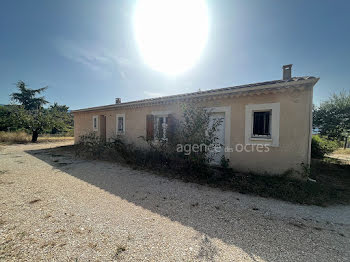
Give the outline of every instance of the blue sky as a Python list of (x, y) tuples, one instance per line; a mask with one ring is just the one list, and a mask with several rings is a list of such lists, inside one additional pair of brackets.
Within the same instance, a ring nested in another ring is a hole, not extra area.
[(349, 83), (350, 61), (350, 32), (349, 1), (297, 0), (290, 1), (256, 0), (208, 0), (209, 16), (209, 34), (208, 41), (200, 58), (191, 69), (177, 76), (169, 76), (153, 70), (143, 62), (135, 42), (132, 23), (132, 16), (136, 1), (88, 1), (84, 0), (38, 1), (12, 1), (1, 1), (0, 17), (0, 105), (9, 103), (9, 94), (15, 91), (15, 83), (19, 80), (25, 81), (32, 88), (50, 86), (45, 95), (49, 101), (67, 105), (72, 109), (109, 104), (113, 103), (115, 97), (121, 97), (123, 102), (151, 97), (203, 90), (277, 79), (282, 77), (282, 65), (292, 63), (294, 76), (313, 75), (321, 78), (315, 88), (314, 100), (316, 104), (325, 99), (333, 92), (350, 89)]

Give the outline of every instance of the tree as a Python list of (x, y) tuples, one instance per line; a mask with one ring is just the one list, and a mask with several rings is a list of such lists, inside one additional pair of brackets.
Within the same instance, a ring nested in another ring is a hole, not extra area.
[(10, 112), (7, 107), (3, 106), (0, 106), (0, 131), (7, 131), (7, 127), (9, 126)]
[(50, 110), (56, 111), (59, 112), (67, 113), (69, 108), (68, 106), (64, 105), (60, 105), (56, 102), (54, 102), (54, 104), (50, 106)]
[(65, 105), (60, 105), (56, 102), (48, 108), (48, 110), (53, 120), (51, 130), (51, 134), (55, 134), (61, 132), (67, 132), (71, 130), (72, 130), (73, 124), (73, 117), (71, 113), (70, 113), (68, 109), (70, 108)]
[(34, 97), (38, 94), (40, 94), (48, 88), (49, 87), (45, 87), (37, 89), (33, 89), (27, 88), (25, 83), (22, 81), (18, 81), (16, 85), (20, 92), (18, 93), (12, 93), (10, 96), (12, 101), (18, 102), (19, 103), (24, 106), (25, 110), (37, 110), (41, 108), (44, 105), (48, 103), (48, 101), (46, 101), (44, 97)]
[(20, 120), (14, 113), (17, 109), (20, 106), (16, 105), (3, 105), (5, 106), (0, 106), (0, 131), (12, 131), (17, 130), (22, 128), (21, 125)]
[[(222, 123), (222, 119), (215, 119), (211, 118), (212, 112), (199, 104), (191, 103), (187, 104), (182, 104), (182, 116), (178, 118), (168, 116), (166, 131), (166, 139), (149, 139), (141, 136), (141, 138), (147, 142), (151, 150), (145, 154), (144, 158), (147, 163), (152, 163), (153, 160), (157, 164), (168, 165), (169, 168), (179, 169), (183, 168), (192, 170), (196, 174), (204, 177), (208, 175), (208, 169), (209, 165), (218, 153), (217, 148), (224, 150), (223, 145), (220, 144), (217, 136), (217, 132)], [(82, 136), (83, 141), (96, 141), (94, 135)], [(117, 137), (114, 144), (119, 145), (120, 138)], [(223, 157), (226, 165), (227, 160)]]
[(214, 158), (217, 153), (214, 148), (223, 146), (218, 143), (217, 131), (223, 121), (217, 119), (211, 122), (210, 118), (211, 112), (200, 106), (195, 104), (183, 104), (182, 107), (183, 114), (181, 119), (176, 124), (173, 133), (173, 139), (169, 141), (171, 145), (175, 145), (177, 152), (180, 145), (184, 146), (186, 145), (195, 146), (195, 150), (191, 150), (190, 154), (183, 152), (179, 152), (178, 156), (182, 157), (188, 161), (188, 165), (194, 167), (202, 167), (210, 163)]
[(16, 85), (20, 92), (18, 93), (12, 93), (10, 96), (12, 101), (20, 103), (21, 106), (14, 107), (12, 110), (12, 114), (14, 114), (20, 123), (23, 128), (31, 130), (32, 134), (32, 142), (36, 142), (39, 134), (41, 132), (46, 128), (49, 128), (52, 123), (52, 119), (48, 113), (42, 106), (48, 103), (44, 97), (36, 97), (37, 94), (40, 94), (48, 88), (46, 87), (37, 89), (33, 89), (27, 88), (25, 83), (22, 81), (18, 81)]
[(345, 147), (347, 142), (347, 139), (350, 133), (350, 92), (344, 92), (344, 91), (337, 94), (333, 94), (329, 99), (322, 103), (321, 103), (319, 107), (315, 107), (313, 117), (314, 128), (318, 129), (320, 134), (334, 140), (345, 140)]
[(42, 133), (49, 133), (53, 134), (63, 132), (67, 132), (72, 131), (73, 123), (73, 116), (69, 111), (67, 106), (55, 103), (48, 108), (44, 108), (44, 105), (49, 102), (43, 97), (35, 97), (47, 89), (47, 87), (36, 89), (27, 88), (26, 84), (22, 81), (18, 81), (16, 86), (20, 92), (10, 94), (11, 100), (18, 103), (4, 106), (0, 106), (0, 131), (10, 131), (24, 129), (32, 133), (32, 142), (36, 142), (39, 134)]
[(36, 110), (26, 110), (23, 106), (19, 106), (15, 108), (13, 108), (12, 113), (16, 118), (18, 122), (18, 124), (17, 125), (32, 132), (32, 142), (37, 142), (38, 136), (41, 133), (46, 129), (48, 129), (52, 127), (54, 120), (52, 116), (48, 110), (43, 108)]

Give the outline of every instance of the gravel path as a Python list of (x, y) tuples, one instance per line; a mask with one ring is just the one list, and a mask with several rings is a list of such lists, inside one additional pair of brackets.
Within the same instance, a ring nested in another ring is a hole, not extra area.
[(67, 143), (67, 142), (45, 144), (0, 146), (0, 261), (198, 261), (350, 261), (350, 206), (337, 206), (325, 208), (313, 206), (304, 206), (231, 192), (227, 192), (157, 176), (147, 172), (135, 170), (113, 163), (76, 159), (61, 149), (53, 148)]

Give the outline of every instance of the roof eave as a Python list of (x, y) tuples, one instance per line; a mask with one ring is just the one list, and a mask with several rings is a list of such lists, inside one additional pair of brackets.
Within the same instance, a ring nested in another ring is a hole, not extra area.
[(252, 91), (256, 91), (268, 89), (289, 88), (295, 86), (303, 86), (301, 85), (310, 86), (314, 86), (318, 82), (319, 78), (312, 77), (307, 79), (295, 81), (290, 81), (272, 84), (268, 85), (262, 85), (251, 87), (246, 87), (226, 90), (220, 89), (216, 91), (208, 92), (205, 91), (201, 92), (192, 93), (156, 98), (148, 100), (134, 101), (124, 103), (116, 104), (87, 108), (75, 110), (72, 110), (72, 113), (76, 113), (81, 112), (103, 110), (108, 110), (116, 108), (137, 105), (142, 106), (146, 106), (149, 104), (156, 102), (160, 103), (161, 102), (167, 102), (173, 100), (189, 99), (194, 98), (198, 98), (210, 96), (224, 95), (238, 93), (243, 93)]

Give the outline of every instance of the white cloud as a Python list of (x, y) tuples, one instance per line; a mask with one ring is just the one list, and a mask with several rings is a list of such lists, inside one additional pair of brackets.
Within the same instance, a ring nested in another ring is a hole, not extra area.
[[(57, 39), (54, 44), (56, 48), (62, 56), (70, 60), (88, 67), (89, 68), (94, 71), (102, 72), (106, 74), (111, 73), (114, 71), (113, 67), (129, 67), (133, 64), (131, 60), (125, 57), (116, 55), (116, 51), (110, 50), (102, 49), (95, 46), (94, 47), (75, 42), (71, 40), (61, 39)], [(125, 71), (120, 71), (121, 77), (125, 78), (126, 76)]]
[(123, 66), (132, 66), (133, 64), (130, 59), (123, 57), (117, 56), (113, 58), (115, 59), (115, 60), (118, 65)]

